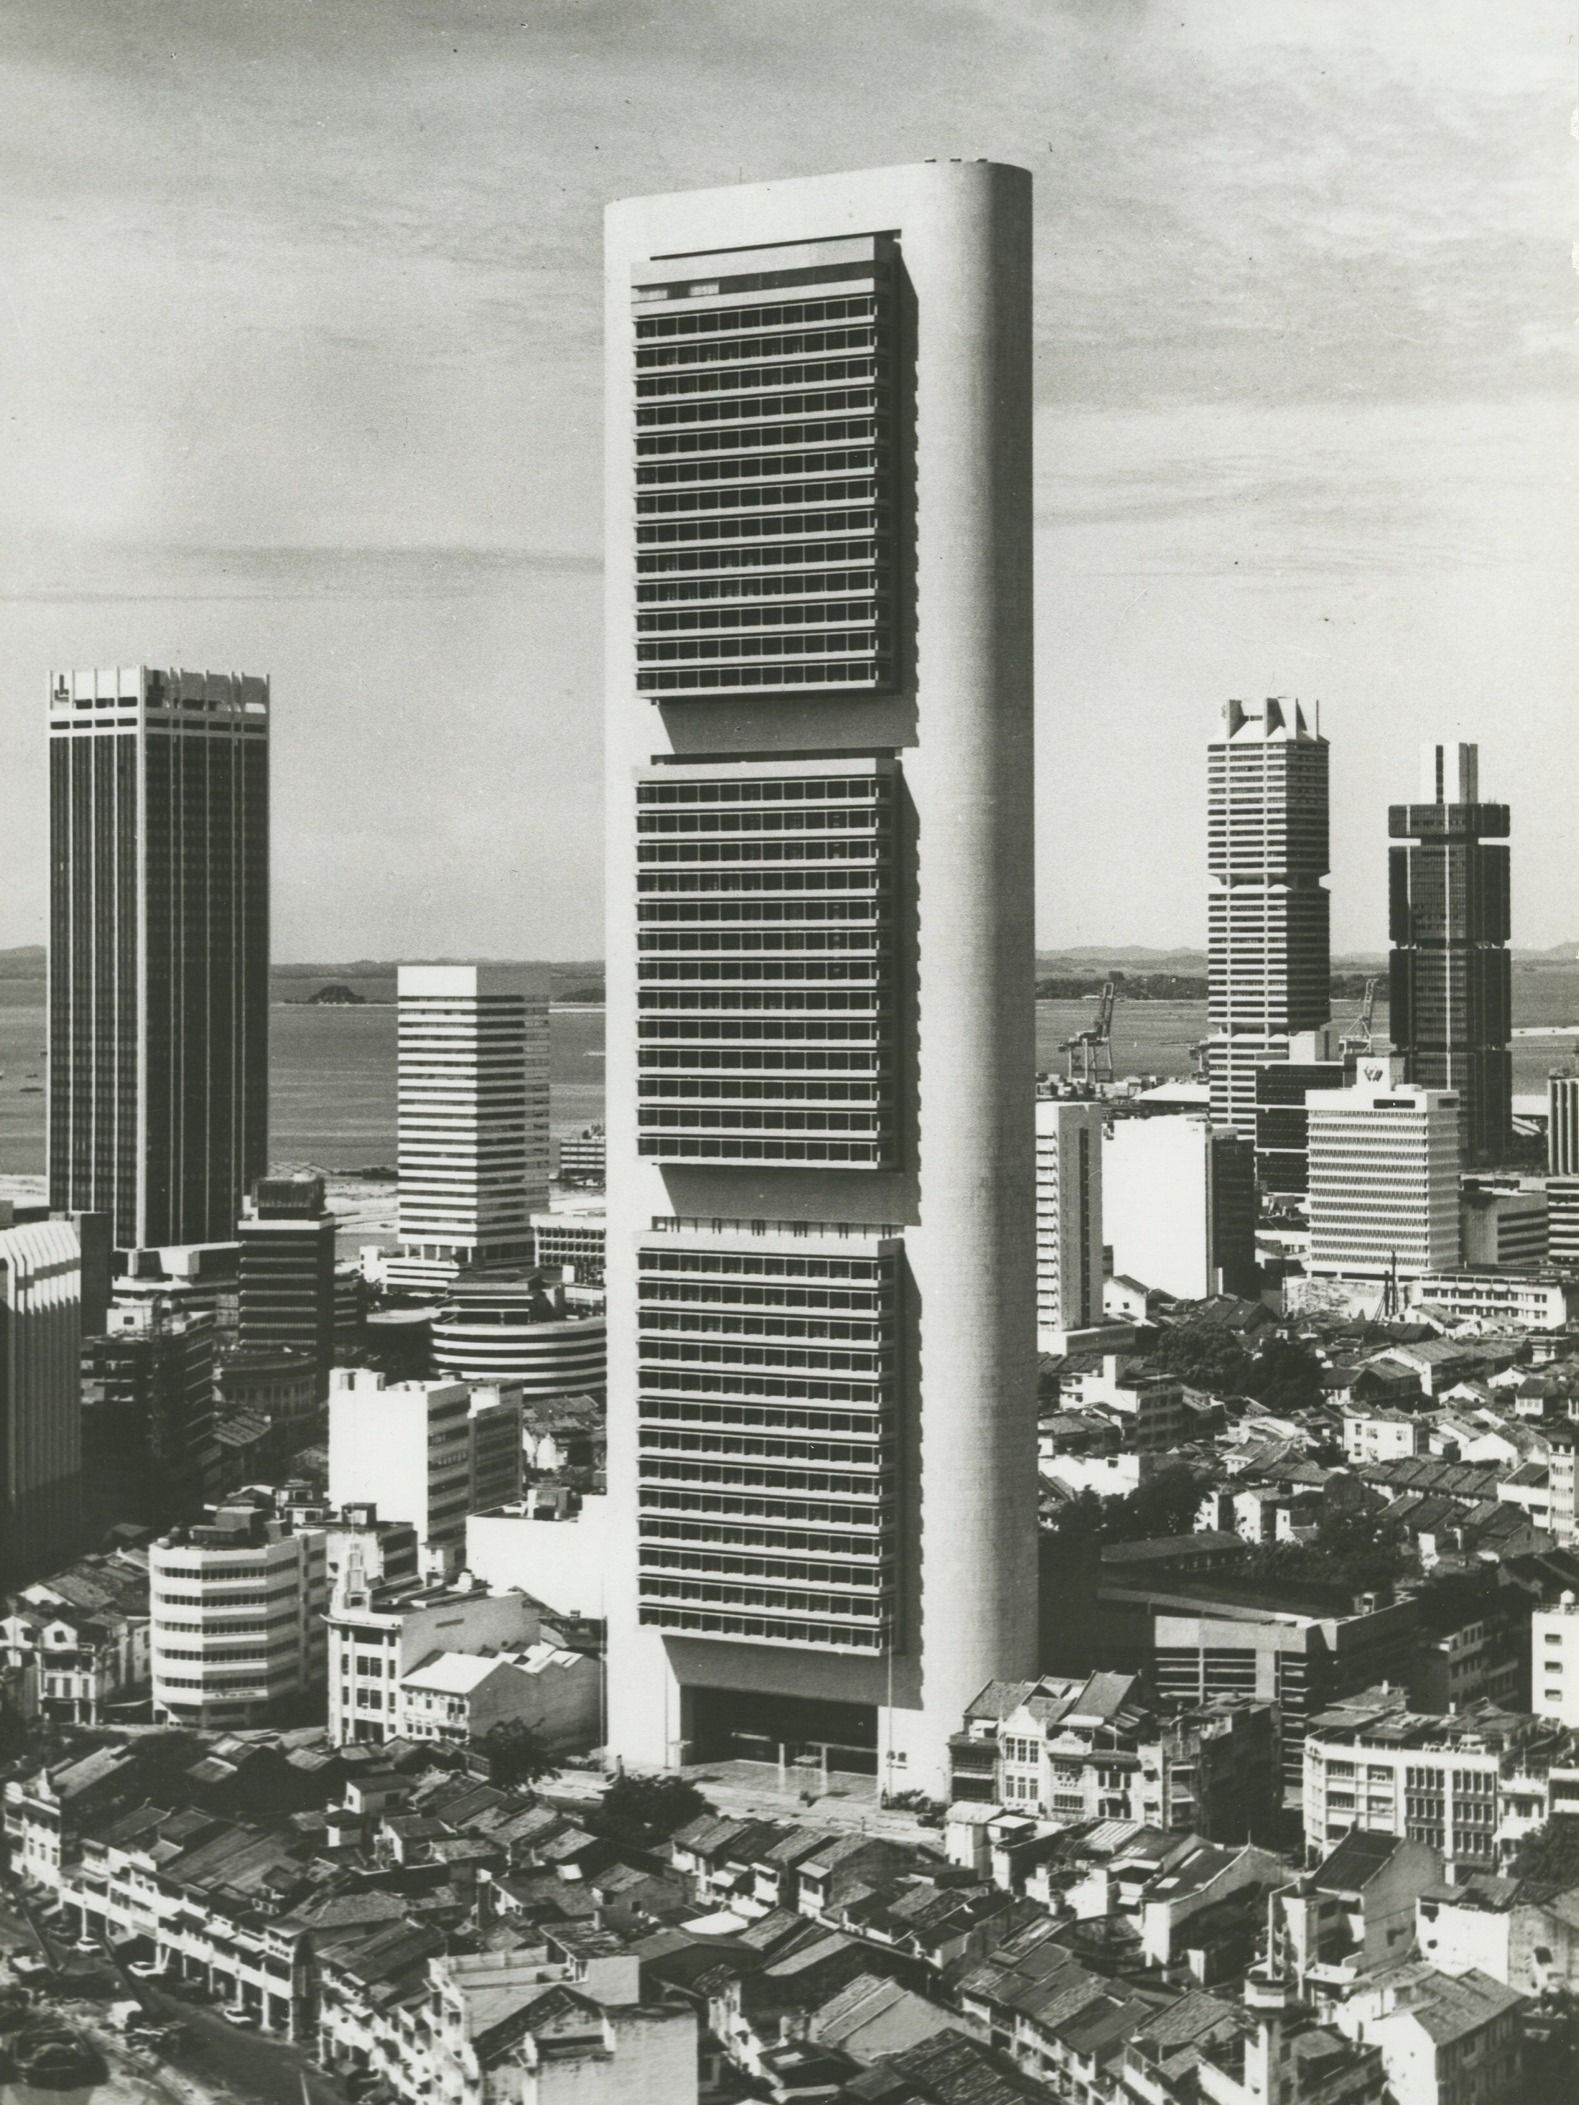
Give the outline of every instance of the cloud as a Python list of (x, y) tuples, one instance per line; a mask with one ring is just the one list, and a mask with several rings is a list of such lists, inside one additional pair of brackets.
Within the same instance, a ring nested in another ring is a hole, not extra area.
[(181, 547), (127, 546), (61, 556), (29, 576), (0, 578), (0, 601), (68, 604), (184, 601), (456, 598), (498, 592), (531, 580), (600, 575), (602, 557), (588, 552), (462, 547)]

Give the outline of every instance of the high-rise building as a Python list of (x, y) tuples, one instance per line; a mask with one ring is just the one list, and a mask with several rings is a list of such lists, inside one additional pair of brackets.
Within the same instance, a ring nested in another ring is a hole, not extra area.
[(765, 1744), (872, 1771), (895, 1788), (946, 1789), (948, 1737), (984, 1676), (1035, 1671), (1035, 1285), (1029, 177), (980, 161), (936, 164), (622, 202), (607, 217), (608, 1238), (611, 1750), (650, 1763)]
[(55, 673), (50, 694), (51, 885), (48, 1006), (48, 1175), (53, 1209), (104, 1211), (121, 1249), (229, 1240), (245, 1188), (266, 1168), (269, 922), (268, 679), (133, 667)]
[(1548, 1079), (1548, 1170), (1552, 1176), (1570, 1177), (1579, 1174), (1579, 1077), (1553, 1070)]
[(259, 1179), (246, 1201), (237, 1227), (239, 1286), (238, 1341), (243, 1353), (291, 1348), (310, 1354), (317, 1370), (317, 1397), (326, 1397), (336, 1344), (337, 1288), (335, 1265), (336, 1219), (325, 1207), (323, 1177), (309, 1174)]
[(99, 1541), (116, 1522), (130, 1522), (158, 1530), (200, 1518), (205, 1499), (217, 1489), (218, 1458), (214, 1443), (216, 1334), (213, 1316), (156, 1299), (111, 1307), (103, 1333), (83, 1338), (81, 1391), (84, 1513), (90, 1541)]
[(1288, 1059), (1290, 1035), (1318, 1030), (1330, 1015), (1330, 901), (1323, 882), (1329, 867), (1329, 758), (1327, 741), (1312, 727), (1299, 703), (1273, 697), (1259, 703), (1230, 700), (1223, 709), (1224, 733), (1208, 747), (1208, 1066), (1213, 1120), (1253, 1142), (1256, 1131), (1257, 1066)]
[(1234, 1133), (1214, 1129), (1204, 1117), (1185, 1114), (1115, 1118), (1103, 1139), (1103, 1216), (1113, 1271), (1175, 1298), (1196, 1299), (1222, 1293), (1254, 1293), (1254, 1151)]
[(398, 1249), (386, 1263), (387, 1284), (398, 1291), (442, 1289), (463, 1269), (530, 1264), (534, 1255), (531, 1213), (547, 1206), (549, 1189), (548, 968), (477, 966), (401, 966), (398, 983)]
[(1260, 1190), (1287, 1198), (1304, 1199), (1308, 1190), (1308, 1117), (1306, 1099), (1310, 1091), (1346, 1087), (1356, 1078), (1353, 1057), (1333, 1054), (1331, 1033), (1324, 1030), (1290, 1035), (1286, 1059), (1266, 1060), (1255, 1071), (1255, 1178)]
[(1511, 1010), (1509, 809), (1480, 801), (1477, 747), (1429, 745), (1422, 749), (1420, 802), (1389, 809), (1390, 954), (1390, 1028), (1393, 1046), (1404, 1058), (1408, 1079), (1424, 1088), (1455, 1092), (1464, 1166), (1500, 1160), (1511, 1139)]
[(1102, 1105), (1075, 1100), (1039, 1099), (1035, 1107), (1037, 1178), (1037, 1330), (1041, 1350), (1058, 1351), (1067, 1332), (1088, 1329), (1103, 1322)]
[(76, 1230), (66, 1221), (44, 1220), (11, 1227), (8, 1207), (0, 1221), (0, 1578), (20, 1581), (65, 1562), (77, 1550), (81, 1509), (81, 1413), (79, 1395), (81, 1320), (81, 1256)]
[(442, 1380), (391, 1383), (369, 1368), (335, 1369), (332, 1377), (329, 1435), (329, 1498), (333, 1505), (371, 1504), (386, 1518), (410, 1521), (417, 1529), (422, 1555), (453, 1571), (464, 1551), (466, 1515), (520, 1495), (521, 1399), (517, 1390)]
[(1429, 1090), (1396, 1079), (1397, 1060), (1363, 1059), (1353, 1087), (1308, 1096), (1310, 1274), (1357, 1280), (1407, 1279), (1457, 1266), (1460, 1253), (1458, 1106), (1452, 1093)]

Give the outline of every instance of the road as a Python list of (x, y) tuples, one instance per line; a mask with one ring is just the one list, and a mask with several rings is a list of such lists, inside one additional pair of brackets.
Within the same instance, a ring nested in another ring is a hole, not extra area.
[[(126, 1999), (125, 1986), (107, 1959), (99, 1966), (84, 1957), (83, 1972), (73, 1974), (63, 1992), (44, 1984), (49, 2004), (90, 2032), (113, 2065), (154, 2084), (186, 2105), (201, 2105), (201, 2101), (236, 2101), (236, 2105), (304, 2105), (304, 2078), (307, 2105), (346, 2105), (344, 2090), (302, 2048), (273, 2036), (232, 2026), (217, 2010), (151, 1990), (149, 1999), (169, 2021), (182, 2025), (184, 2037), (167, 2064), (131, 2050), (108, 2029), (105, 2016), (110, 2003)], [(21, 1918), (0, 1904), (0, 1950), (37, 1949)]]

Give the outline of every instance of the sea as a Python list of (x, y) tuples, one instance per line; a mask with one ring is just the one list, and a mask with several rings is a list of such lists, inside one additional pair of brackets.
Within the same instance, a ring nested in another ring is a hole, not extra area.
[[(396, 1010), (388, 1001), (342, 1007), (276, 1000), (271, 1009), (271, 1153), (277, 1168), (310, 1166), (340, 1177), (394, 1165), (396, 1146)], [(44, 1013), (41, 988), (30, 982), (0, 982), (0, 1174), (37, 1175), (44, 1170)], [(1551, 1066), (1579, 1057), (1579, 961), (1514, 968), (1514, 1091), (1542, 1092)], [(600, 1006), (555, 1006), (550, 1022), (551, 1126), (556, 1139), (603, 1116), (604, 1015)], [(1190, 1071), (1190, 1049), (1207, 1034), (1206, 1006), (1198, 1002), (1126, 1002), (1119, 1000), (1112, 1047), (1118, 1075), (1183, 1076)], [(1037, 1065), (1050, 1073), (1064, 1070), (1064, 1043), (1092, 1020), (1094, 1002), (1037, 1003)], [(1382, 1003), (1375, 1018), (1378, 1046), (1386, 1043), (1387, 1015)], [(1340, 1007), (1340, 1028), (1350, 1019)]]

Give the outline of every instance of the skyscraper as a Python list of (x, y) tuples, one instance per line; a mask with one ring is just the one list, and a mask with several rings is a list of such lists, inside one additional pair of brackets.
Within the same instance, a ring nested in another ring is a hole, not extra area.
[(1364, 1280), (1408, 1279), (1456, 1265), (1460, 1254), (1459, 1170), (1457, 1108), (1452, 1095), (1399, 1081), (1397, 1059), (1367, 1058), (1359, 1061), (1357, 1082), (1343, 1090), (1312, 1092), (1307, 1098), (1311, 1275)]
[(82, 1452), (79, 1362), (81, 1335), (81, 1255), (76, 1230), (67, 1222), (52, 1220), (10, 1226), (10, 1206), (0, 1207), (0, 1580), (36, 1577), (53, 1554), (62, 1563), (76, 1553), (80, 1525)]
[(623, 202), (607, 224), (608, 1263), (610, 1390), (610, 1748), (639, 1761), (764, 1749), (871, 1770), (892, 1786), (946, 1789), (948, 1735), (986, 1674), (1028, 1675), (1036, 1663), (1029, 177), (983, 162), (929, 165)]
[(1255, 1140), (1256, 1068), (1270, 1061), (1287, 1060), (1290, 1035), (1318, 1029), (1328, 1019), (1330, 1006), (1329, 898), (1322, 881), (1329, 868), (1328, 746), (1297, 703), (1273, 697), (1259, 704), (1232, 700), (1224, 706), (1224, 732), (1208, 748), (1208, 912), (1209, 1070), (1213, 1121)]
[(1500, 1160), (1511, 1138), (1511, 992), (1508, 806), (1480, 802), (1476, 745), (1422, 747), (1420, 803), (1390, 807), (1390, 1031), (1411, 1082), (1457, 1095), (1463, 1166)]
[(398, 1251), (387, 1263), (389, 1285), (412, 1290), (443, 1288), (462, 1270), (531, 1264), (535, 1250), (530, 1214), (547, 1206), (549, 1186), (548, 968), (476, 966), (401, 966), (398, 984)]
[(238, 1247), (238, 1344), (247, 1353), (297, 1348), (313, 1357), (320, 1401), (326, 1397), (335, 1356), (336, 1306), (336, 1217), (326, 1209), (323, 1177), (308, 1173), (259, 1179), (244, 1205), (236, 1233)]
[(1100, 1325), (1103, 1319), (1103, 1216), (1102, 1205), (1103, 1105), (1075, 1100), (1041, 1099), (1035, 1105), (1037, 1169), (1037, 1325), (1040, 1350), (1062, 1351), (1064, 1334)]
[(266, 1168), (269, 928), (268, 683), (265, 678), (132, 667), (55, 673), (50, 697), (51, 895), (49, 970), (48, 1173), (51, 1208), (105, 1212), (117, 1248), (142, 1248), (227, 1240), (232, 1236), (243, 1190)]

